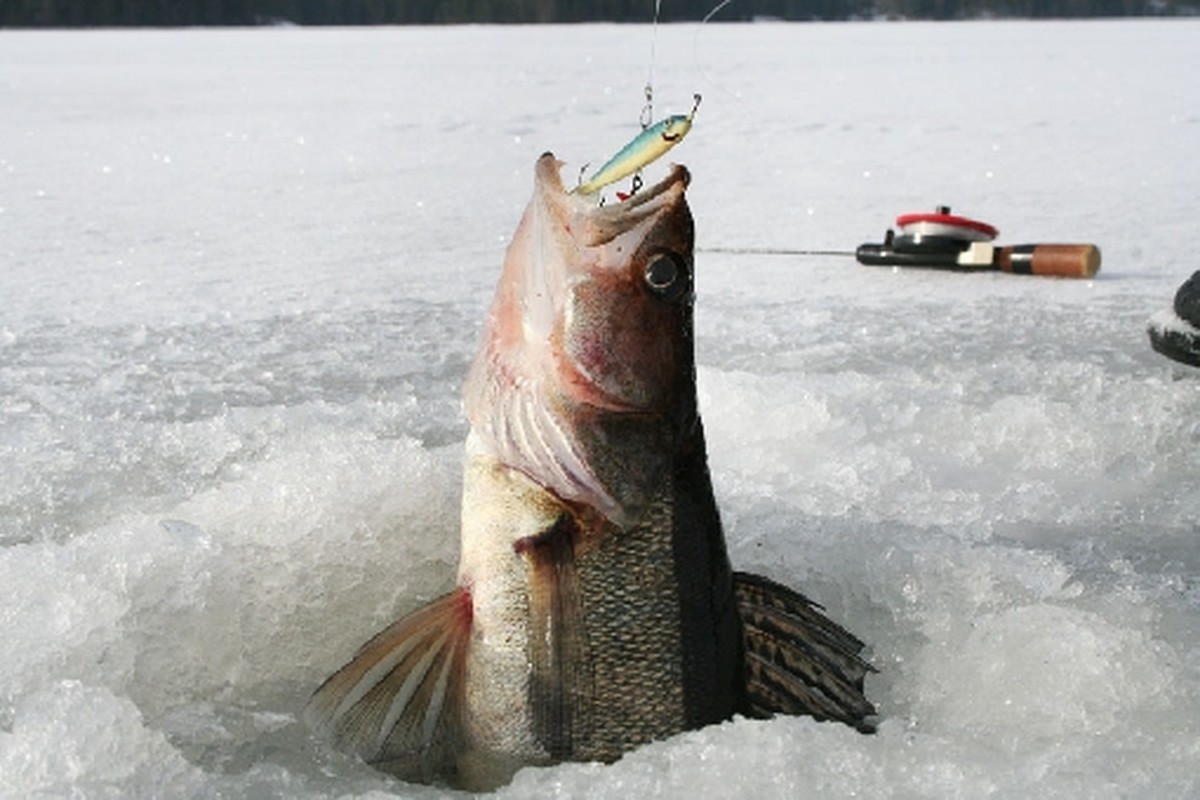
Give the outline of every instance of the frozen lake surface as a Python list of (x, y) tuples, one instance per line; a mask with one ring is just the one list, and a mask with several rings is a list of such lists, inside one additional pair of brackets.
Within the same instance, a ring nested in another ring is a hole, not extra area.
[[(0, 796), (435, 796), (443, 791), (398, 783), (314, 744), (296, 717), (311, 690), (377, 628), (448, 587), (454, 573), (463, 421), (457, 396), (508, 241), (530, 192), (534, 158), (550, 148), (573, 170), (605, 160), (634, 132), (648, 66), (649, 27), (0, 32), (0, 783)], [(943, 205), (998, 225), (1002, 242), (1092, 241), (1103, 249), (1103, 271), (1092, 281), (866, 268), (845, 257), (698, 255), (697, 350), (712, 469), (734, 563), (802, 588), (868, 643), (882, 725), (874, 737), (806, 719), (738, 720), (641, 749), (617, 763), (524, 770), (503, 794), (518, 796), (1196, 797), (1200, 792), (1200, 374), (1151, 352), (1144, 325), (1196, 268), (1200, 198), (1200, 22), (1103, 22), (667, 26), (659, 29), (654, 74), (658, 114), (687, 111), (694, 91), (705, 95), (693, 132), (672, 155), (690, 167), (698, 246), (846, 250), (880, 238), (895, 214)]]

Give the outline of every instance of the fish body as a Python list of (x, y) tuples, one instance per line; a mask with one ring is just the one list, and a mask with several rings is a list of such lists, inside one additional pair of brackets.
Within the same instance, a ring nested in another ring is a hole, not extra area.
[(573, 760), (611, 761), (637, 746), (740, 714), (807, 713), (867, 728), (873, 709), (860, 692), (867, 665), (857, 655), (863, 644), (823, 616), (803, 597), (766, 579), (732, 572), (712, 489), (696, 396), (692, 319), (693, 221), (684, 196), (690, 177), (682, 167), (626, 202), (603, 206), (563, 189), (555, 157), (545, 153), (535, 165), (535, 191), (506, 255), (503, 272), (463, 394), (471, 430), (465, 448), (460, 565), (455, 589), (380, 633), (315, 693), (308, 710), (309, 722), (343, 748), (400, 777), (480, 789), (502, 785), (521, 766)]

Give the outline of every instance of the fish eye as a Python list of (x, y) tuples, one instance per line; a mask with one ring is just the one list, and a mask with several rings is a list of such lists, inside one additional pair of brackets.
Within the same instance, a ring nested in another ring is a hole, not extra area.
[(649, 289), (665, 299), (674, 300), (681, 296), (687, 289), (687, 272), (686, 263), (680, 254), (669, 251), (663, 251), (653, 255), (646, 265), (644, 272), (644, 280)]

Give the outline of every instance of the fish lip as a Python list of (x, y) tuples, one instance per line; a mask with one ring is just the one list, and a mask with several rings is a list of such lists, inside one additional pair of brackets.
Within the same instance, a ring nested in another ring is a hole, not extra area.
[(671, 164), (668, 174), (654, 184), (618, 202), (602, 203), (599, 195), (582, 195), (566, 189), (562, 183), (561, 172), (562, 163), (548, 150), (535, 163), (535, 198), (557, 227), (570, 232), (579, 246), (596, 247), (604, 245), (641, 224), (648, 219), (670, 211), (685, 201), (685, 192), (691, 181), (690, 171), (681, 164)]
[(685, 190), (690, 183), (691, 178), (690, 173), (683, 165), (671, 163), (668, 174), (656, 183), (647, 188), (644, 187), (624, 200), (610, 207), (628, 212), (655, 200), (662, 195), (672, 191), (677, 184), (681, 184), (679, 191)]
[(643, 216), (647, 206), (668, 193), (677, 192), (681, 198), (691, 180), (690, 172), (684, 165), (672, 163), (666, 176), (653, 185), (641, 189), (623, 200), (598, 206), (599, 195), (580, 195), (566, 189), (562, 183), (561, 169), (564, 164), (549, 150), (540, 156), (535, 167), (536, 184), (543, 194), (572, 201), (576, 210), (607, 216), (620, 217), (627, 215)]

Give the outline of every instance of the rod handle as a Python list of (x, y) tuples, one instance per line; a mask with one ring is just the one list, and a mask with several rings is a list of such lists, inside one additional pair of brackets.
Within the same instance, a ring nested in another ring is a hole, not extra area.
[(1081, 278), (1089, 278), (1095, 275), (1100, 268), (1101, 256), (1099, 248), (1092, 244), (1028, 244), (998, 247), (995, 254), (994, 263), (1003, 271), (1012, 273)]

